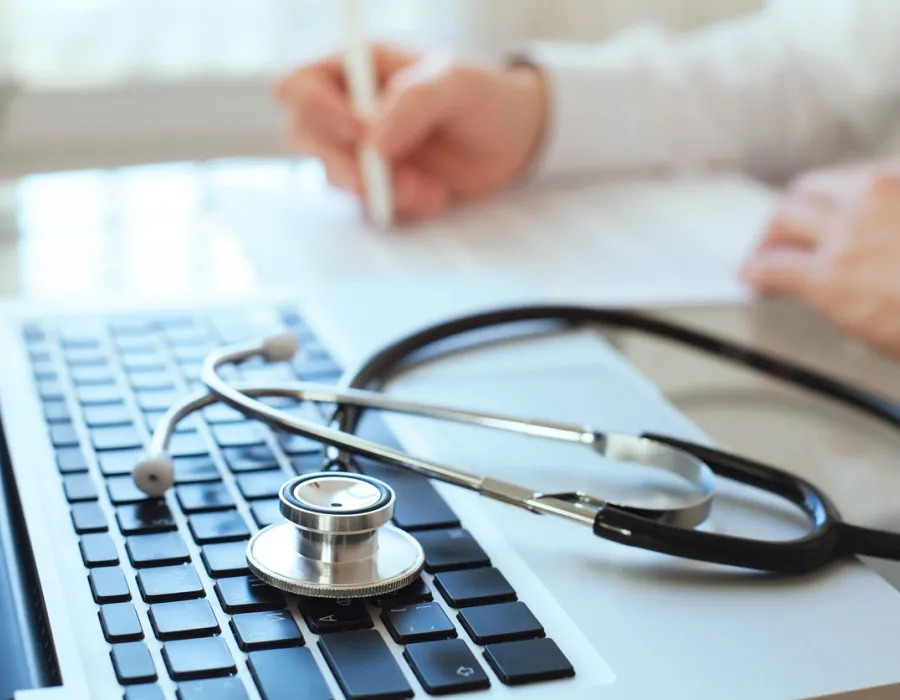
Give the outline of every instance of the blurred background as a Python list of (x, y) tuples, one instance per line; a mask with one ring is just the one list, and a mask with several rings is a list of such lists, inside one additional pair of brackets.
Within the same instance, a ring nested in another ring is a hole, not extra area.
[[(265, 94), (273, 77), (303, 56), (329, 46), (337, 39), (333, 2), (319, 0), (0, 0), (0, 178), (56, 169), (104, 167), (149, 161), (197, 159), (281, 153), (280, 123)], [(763, 0), (369, 0), (365, 4), (370, 29), (375, 36), (449, 45), (472, 51), (501, 51), (527, 39), (597, 40), (636, 24), (651, 21), (682, 30), (755, 9)]]

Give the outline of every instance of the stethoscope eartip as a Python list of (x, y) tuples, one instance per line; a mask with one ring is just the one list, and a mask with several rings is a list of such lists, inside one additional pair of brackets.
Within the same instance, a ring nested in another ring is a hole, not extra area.
[(165, 453), (148, 457), (140, 461), (133, 472), (133, 479), (136, 485), (143, 493), (153, 497), (162, 497), (174, 482), (174, 465), (172, 459)]
[(294, 356), (299, 348), (300, 344), (298, 338), (289, 331), (285, 331), (273, 335), (269, 337), (262, 343), (261, 348), (266, 361), (271, 362), (279, 362), (291, 360)]

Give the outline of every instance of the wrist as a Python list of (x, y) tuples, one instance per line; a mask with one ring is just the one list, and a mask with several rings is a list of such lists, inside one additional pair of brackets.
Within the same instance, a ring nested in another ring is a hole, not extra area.
[(529, 170), (543, 147), (547, 135), (550, 109), (549, 100), (549, 93), (546, 76), (540, 68), (527, 62), (515, 62), (507, 70), (512, 84), (518, 97), (519, 109), (518, 110), (525, 135), (525, 146), (523, 160), (519, 169), (519, 175)]

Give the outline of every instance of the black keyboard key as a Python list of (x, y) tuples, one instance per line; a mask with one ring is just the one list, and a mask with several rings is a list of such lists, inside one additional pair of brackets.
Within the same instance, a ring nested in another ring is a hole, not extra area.
[(177, 458), (173, 459), (175, 474), (175, 483), (178, 484), (207, 482), (212, 481), (216, 481), (220, 479), (220, 474), (218, 468), (212, 458), (207, 454), (198, 456)]
[(77, 447), (68, 447), (57, 450), (56, 455), (56, 460), (58, 469), (61, 474), (68, 474), (73, 473), (86, 472), (88, 468), (87, 462), (81, 449)]
[(214, 437), (218, 445), (223, 448), (244, 447), (264, 444), (263, 433), (259, 424), (247, 421), (241, 423), (225, 424), (212, 426)]
[(230, 675), (236, 673), (236, 667), (232, 656), (224, 640), (220, 636), (194, 639), (186, 639), (167, 642), (163, 645), (163, 656), (171, 678), (178, 681)]
[(215, 348), (211, 343), (207, 345), (196, 345), (173, 347), (172, 353), (178, 363), (191, 364), (201, 361)]
[(133, 336), (125, 336), (117, 338), (115, 342), (119, 350), (119, 354), (125, 359), (133, 355), (147, 356), (154, 355), (158, 358), (160, 362), (164, 362), (162, 356), (157, 353), (158, 344), (156, 338), (152, 335), (137, 335)]
[(59, 327), (58, 332), (62, 348), (67, 351), (74, 350), (97, 350), (100, 346), (100, 342), (98, 336), (100, 330), (89, 323), (83, 324), (74, 324)]
[(145, 642), (127, 642), (113, 645), (110, 653), (117, 678), (122, 685), (153, 682), (158, 678), (153, 661)]
[(299, 609), (311, 631), (316, 634), (323, 634), (373, 628), (373, 621), (362, 600), (356, 599), (342, 599), (300, 598), (298, 601)]
[(115, 376), (107, 364), (99, 364), (75, 366), (70, 368), (70, 374), (72, 381), (75, 385), (103, 385), (115, 383)]
[(214, 678), (182, 682), (178, 686), (176, 696), (178, 700), (249, 700), (249, 695), (238, 677), (226, 677), (224, 678)]
[(92, 501), (86, 502), (74, 503), (71, 508), (71, 516), (76, 534), (83, 534), (95, 532), (104, 532), (108, 530), (107, 520), (102, 510), (97, 502)]
[(486, 689), (490, 687), (490, 681), (487, 675), (465, 642), (459, 638), (407, 645), (403, 654), (418, 679), (426, 691), (432, 695), (441, 695)]
[(71, 422), (51, 424), (49, 427), (51, 442), (55, 448), (60, 448), (78, 446), (79, 439), (74, 427)]
[(182, 639), (215, 635), (220, 632), (220, 627), (212, 608), (206, 599), (192, 600), (151, 604), (149, 611), (149, 616), (155, 636), (160, 640)]
[(166, 366), (164, 357), (151, 349), (153, 345), (143, 344), (139, 345), (136, 343), (122, 356), (122, 364), (127, 373), (165, 370)]
[(171, 390), (146, 390), (144, 391), (135, 392), (138, 403), (143, 411), (158, 410), (166, 410), (179, 399), (178, 393)]
[(111, 643), (137, 641), (145, 636), (133, 604), (128, 602), (101, 605), (99, 612), (100, 621), (106, 640)]
[(174, 532), (129, 536), (126, 541), (126, 548), (132, 565), (136, 568), (160, 566), (164, 566), (190, 562), (190, 556), (188, 550), (179, 533)]
[(250, 531), (240, 513), (235, 510), (228, 511), (193, 514), (188, 519), (188, 523), (195, 542), (200, 545), (218, 542), (225, 542), (242, 540), (250, 538)]
[(274, 498), (272, 499), (260, 500), (256, 501), (251, 504), (251, 511), (258, 527), (262, 528), (281, 521), (284, 519), (280, 511), (280, 503), (279, 499)]
[(231, 614), (279, 609), (284, 607), (284, 598), (280, 591), (266, 584), (255, 577), (242, 576), (216, 580), (215, 589), (220, 602), (226, 613)]
[(306, 700), (332, 700), (333, 696), (310, 650), (304, 647), (287, 648), (257, 651), (249, 653), (248, 667), (263, 700), (295, 700), (299, 698)]
[(295, 361), (293, 366), (298, 378), (305, 381), (328, 382), (337, 381), (340, 377), (342, 373), (342, 369), (340, 365), (333, 360), (328, 358), (318, 359), (306, 358), (302, 356)]
[(98, 366), (107, 364), (107, 359), (103, 352), (96, 348), (71, 348), (66, 350), (64, 354), (65, 360), (70, 367)]
[(385, 609), (380, 617), (392, 638), (399, 644), (405, 644), (449, 638), (457, 636), (456, 628), (438, 604), (432, 602)]
[(284, 452), (291, 456), (321, 452), (323, 448), (322, 443), (298, 434), (278, 433), (278, 442)]
[(282, 486), (289, 478), (280, 470), (269, 471), (246, 473), (237, 475), (236, 480), (238, 487), (243, 495), (248, 500), (252, 500), (277, 497)]
[(278, 463), (274, 452), (266, 445), (257, 445), (255, 446), (230, 448), (223, 450), (223, 456), (229, 468), (233, 472), (258, 471), (278, 468)]
[(94, 483), (90, 475), (86, 473), (76, 473), (63, 476), (63, 487), (68, 502), (72, 503), (84, 501), (95, 501), (98, 497)]
[(41, 399), (46, 400), (54, 400), (63, 399), (65, 396), (65, 392), (59, 381), (55, 379), (50, 379), (46, 380), (40, 380), (36, 381), (38, 393)]
[(424, 549), (426, 571), (433, 573), (458, 569), (471, 568), (490, 565), (490, 559), (480, 546), (466, 529), (459, 528), (416, 532), (412, 533), (420, 543)]
[(228, 488), (221, 482), (196, 484), (177, 486), (176, 493), (183, 512), (187, 514), (231, 509), (235, 507), (235, 502)]
[(148, 500), (149, 496), (140, 490), (134, 482), (133, 478), (130, 476), (115, 476), (111, 477), (106, 480), (107, 489), (110, 499), (114, 505), (123, 505), (133, 503), (139, 503)]
[(127, 450), (104, 452), (98, 455), (98, 460), (101, 471), (105, 477), (129, 475), (133, 472), (136, 465), (143, 457), (143, 449), (131, 449)]
[(90, 430), (91, 439), (94, 449), (99, 451), (137, 449), (143, 445), (143, 441), (134, 426), (130, 425), (118, 426), (95, 428)]
[(247, 420), (240, 412), (226, 404), (219, 403), (202, 409), (203, 418), (211, 425), (227, 423), (241, 423)]
[(317, 643), (342, 690), (349, 700), (400, 698), (413, 697), (414, 693), (381, 635), (375, 630), (363, 630), (321, 637)]
[[(148, 431), (152, 434), (156, 429), (159, 424), (160, 420), (165, 414), (166, 410), (152, 410), (143, 412)], [(197, 417), (193, 415), (185, 418), (178, 422), (174, 431), (177, 434), (187, 432), (194, 432), (197, 428)]]
[(33, 360), (31, 364), (33, 374), (36, 380), (52, 380), (57, 379), (57, 369), (55, 364), (49, 357), (46, 359)]
[(83, 410), (84, 419), (88, 426), (92, 428), (110, 427), (117, 426), (126, 426), (132, 424), (132, 418), (127, 406), (123, 403), (117, 403), (115, 404), (110, 404), (91, 406), (85, 406)]
[(174, 566), (156, 567), (143, 569), (137, 573), (137, 581), (143, 600), (148, 603), (158, 603), (193, 599), (204, 597), (205, 593), (203, 586), (196, 571), (192, 566), (183, 564)]
[(130, 384), (135, 391), (152, 390), (175, 390), (175, 384), (172, 376), (167, 370), (137, 370), (129, 372), (128, 379)]
[(436, 528), (451, 528), (459, 526), (460, 522), (457, 516), (438, 493), (428, 478), (390, 465), (382, 464), (366, 459), (358, 459), (357, 463), (362, 473), (383, 481), (389, 485), (396, 492), (396, 504), (393, 521), (399, 527), (408, 531)]
[(173, 435), (169, 443), (168, 453), (174, 458), (178, 458), (207, 455), (209, 452), (209, 448), (204, 437), (194, 430), (181, 433), (177, 433)]
[(208, 574), (214, 578), (244, 575), (249, 574), (246, 556), (246, 544), (241, 541), (205, 545), (201, 549), (201, 557)]
[(50, 400), (43, 403), (43, 408), (45, 420), (49, 423), (63, 423), (69, 421), (71, 417), (65, 400)]
[(142, 685), (137, 685), (126, 688), (124, 700), (165, 700), (165, 696), (161, 687), (156, 684), (146, 684)]
[(476, 605), (484, 605), (503, 602), (516, 601), (517, 595), (501, 572), (492, 566), (468, 570), (446, 572), (435, 575), (434, 582), (436, 587), (447, 602), (454, 608), (461, 608)]
[(112, 384), (110, 385), (86, 385), (76, 387), (76, 393), (79, 401), (83, 406), (107, 404), (116, 404), (122, 402), (122, 393), (117, 385)]
[(508, 685), (517, 685), (572, 677), (576, 674), (574, 668), (553, 640), (548, 638), (539, 638), (488, 645), (484, 651), (485, 658), (502, 682)]
[(168, 342), (174, 346), (181, 346), (185, 347), (196, 346), (202, 346), (207, 347), (211, 344), (212, 340), (209, 333), (205, 328), (194, 326), (187, 326), (185, 327), (176, 327), (170, 328), (165, 331), (165, 335)]
[(93, 533), (84, 535), (80, 538), (79, 545), (80, 549), (85, 566), (91, 568), (96, 567), (117, 565), (119, 562), (118, 554), (114, 542), (108, 533)]
[(546, 636), (543, 627), (523, 602), (517, 601), (462, 609), (458, 614), (459, 621), (475, 643), (481, 645)]
[(99, 604), (130, 601), (131, 595), (125, 576), (121, 569), (117, 567), (112, 566), (92, 569), (89, 573), (89, 581), (94, 600)]
[(320, 451), (297, 455), (291, 459), (291, 464), (294, 471), (297, 475), (304, 475), (324, 471), (327, 469), (327, 463), (324, 451)]
[(373, 604), (384, 608), (417, 603), (429, 602), (433, 600), (433, 596), (427, 584), (420, 578), (413, 583), (396, 592), (385, 594), (374, 599)]
[(262, 612), (244, 613), (233, 616), (230, 625), (241, 649), (248, 652), (256, 650), (277, 648), (302, 645), (304, 641), (300, 630), (292, 616), (285, 610)]
[(116, 509), (116, 518), (123, 536), (175, 530), (177, 526), (169, 506), (162, 500), (154, 500), (141, 503), (122, 506)]

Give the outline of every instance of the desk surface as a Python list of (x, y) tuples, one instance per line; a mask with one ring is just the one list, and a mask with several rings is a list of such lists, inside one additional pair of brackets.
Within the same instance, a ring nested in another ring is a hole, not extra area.
[[(255, 269), (245, 248), (264, 212), (246, 211), (237, 199), (220, 197), (221, 185), (266, 188), (267, 179), (290, 176), (290, 166), (245, 168), (180, 165), (155, 167), (120, 173), (96, 172), (36, 177), (0, 187), (0, 299), (70, 305), (109, 297), (161, 302), (201, 296), (241, 297), (267, 288), (266, 271)], [(846, 516), (861, 523), (900, 526), (899, 437), (813, 397), (789, 391), (732, 368), (628, 335), (613, 339), (622, 353), (660, 385), (670, 399), (719, 442), (738, 451), (794, 469), (828, 489)], [(796, 359), (900, 398), (900, 367), (849, 343), (814, 314), (790, 304), (768, 302), (730, 306), (668, 309), (666, 315)], [(900, 586), (900, 567), (883, 567), (883, 571)]]

